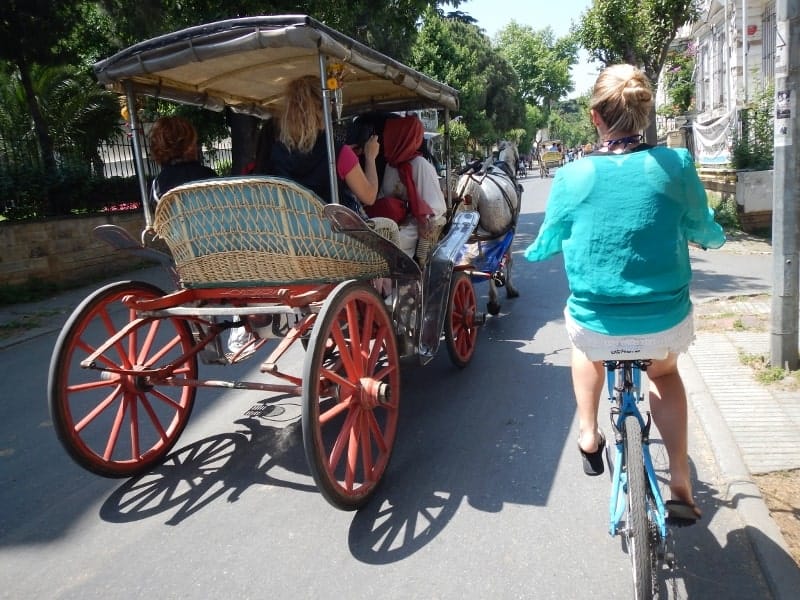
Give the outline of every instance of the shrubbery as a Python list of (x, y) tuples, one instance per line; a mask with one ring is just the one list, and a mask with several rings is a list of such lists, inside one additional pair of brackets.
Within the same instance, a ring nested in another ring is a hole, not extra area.
[(97, 213), (112, 210), (127, 210), (138, 207), (140, 203), (138, 183), (135, 177), (116, 177), (106, 178), (92, 175), (87, 167), (75, 164), (63, 164), (55, 172), (49, 173), (36, 165), (0, 169), (0, 215), (9, 220), (21, 220), (75, 214)]
[(759, 93), (742, 112), (741, 123), (741, 131), (735, 138), (732, 150), (732, 163), (735, 169), (766, 170), (773, 168), (774, 156), (774, 89), (771, 84)]

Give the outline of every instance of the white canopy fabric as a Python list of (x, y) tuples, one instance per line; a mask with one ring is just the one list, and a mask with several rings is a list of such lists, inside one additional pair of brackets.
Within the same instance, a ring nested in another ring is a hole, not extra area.
[(342, 85), (344, 114), (354, 114), (374, 110), (410, 110), (431, 107), (458, 110), (458, 92), (304, 15), (285, 15), (239, 18), (189, 28), (136, 44), (94, 65), (95, 74), (101, 83), (120, 93), (125, 93), (126, 81), (134, 92), (219, 111), (227, 106), (235, 111), (265, 118), (279, 114), (287, 82), (303, 75), (320, 75), (320, 55), (345, 64)]

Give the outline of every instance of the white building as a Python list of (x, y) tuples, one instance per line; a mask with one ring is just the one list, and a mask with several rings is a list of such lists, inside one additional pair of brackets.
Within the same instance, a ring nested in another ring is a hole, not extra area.
[[(699, 163), (711, 164), (728, 162), (733, 133), (738, 124), (738, 110), (744, 107), (768, 85), (774, 82), (774, 70), (776, 43), (776, 15), (775, 0), (701, 0), (699, 20), (680, 31), (677, 44), (691, 42), (696, 49), (695, 81), (696, 85), (695, 111), (691, 118), (695, 142), (695, 156)], [(664, 128), (679, 126), (683, 123), (661, 123)]]

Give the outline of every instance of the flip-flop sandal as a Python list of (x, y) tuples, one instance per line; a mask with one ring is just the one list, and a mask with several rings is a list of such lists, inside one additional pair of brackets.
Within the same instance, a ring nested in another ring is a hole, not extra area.
[(665, 507), (667, 511), (667, 524), (680, 527), (694, 525), (701, 517), (699, 510), (694, 504), (678, 500), (669, 500), (665, 502)]
[(604, 466), (603, 455), (606, 442), (605, 437), (600, 433), (600, 441), (597, 450), (593, 452), (586, 452), (578, 446), (582, 458), (584, 474), (591, 476), (598, 476), (604, 474)]

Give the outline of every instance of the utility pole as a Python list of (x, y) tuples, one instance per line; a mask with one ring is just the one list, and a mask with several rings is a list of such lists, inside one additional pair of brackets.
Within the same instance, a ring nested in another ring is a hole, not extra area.
[(798, 369), (800, 362), (798, 347), (798, 312), (800, 308), (800, 299), (798, 295), (798, 281), (800, 277), (800, 255), (797, 250), (800, 236), (800, 187), (797, 146), (800, 141), (800, 119), (798, 113), (798, 99), (800, 74), (800, 0), (776, 0), (775, 102), (773, 210), (772, 225), (773, 268), (773, 289), (771, 307), (770, 363), (776, 367)]

